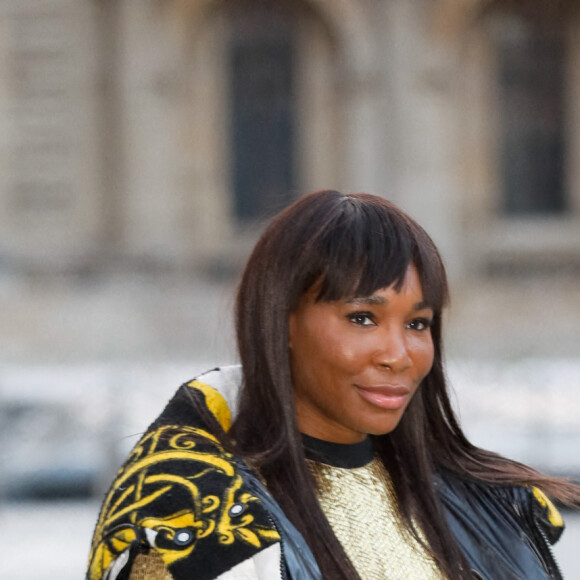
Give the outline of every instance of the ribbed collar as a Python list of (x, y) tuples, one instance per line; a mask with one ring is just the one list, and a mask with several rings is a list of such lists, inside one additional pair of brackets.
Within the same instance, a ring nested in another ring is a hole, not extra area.
[(309, 459), (335, 467), (346, 468), (356, 468), (366, 466), (373, 458), (373, 444), (371, 438), (367, 436), (362, 442), (353, 444), (343, 444), (325, 441), (303, 434), (302, 439), (306, 457)]

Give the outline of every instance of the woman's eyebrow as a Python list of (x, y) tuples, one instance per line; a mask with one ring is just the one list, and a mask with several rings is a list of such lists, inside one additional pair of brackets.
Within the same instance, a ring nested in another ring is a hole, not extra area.
[[(348, 304), (358, 304), (379, 305), (384, 305), (388, 302), (383, 296), (375, 295), (364, 297), (358, 297), (349, 299), (345, 301)], [(424, 301), (419, 301), (413, 305), (413, 310), (433, 309), (431, 305)]]
[[(345, 301), (348, 304), (355, 304), (378, 305), (384, 305), (388, 302), (383, 296), (375, 295), (364, 297), (358, 297), (349, 299)], [(420, 310), (429, 309), (433, 310), (433, 307), (424, 301), (419, 301), (413, 305), (413, 310)]]
[(377, 295), (372, 295), (365, 297), (358, 297), (346, 300), (346, 303), (349, 304), (353, 303), (356, 304), (379, 305), (383, 305), (387, 303), (387, 301), (384, 297)]

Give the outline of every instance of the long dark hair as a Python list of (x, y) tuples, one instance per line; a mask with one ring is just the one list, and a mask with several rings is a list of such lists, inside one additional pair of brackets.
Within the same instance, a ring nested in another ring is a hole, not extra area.
[(392, 478), (402, 517), (413, 532), (415, 523), (423, 532), (428, 550), (448, 578), (467, 579), (473, 577), (449, 528), (432, 480), (437, 469), (445, 469), (461, 476), (491, 482), (540, 485), (546, 493), (568, 504), (580, 501), (580, 490), (571, 483), (542, 475), (525, 466), (473, 446), (463, 434), (450, 403), (444, 372), (441, 338), (441, 314), (449, 298), (445, 269), (433, 241), (417, 223), (386, 199), (366, 194), (344, 195), (335, 191), (322, 191), (307, 195), (276, 216), (258, 241), (244, 271), (236, 301), (236, 332), (243, 373), (239, 410), (230, 434), (238, 452), (258, 469), (283, 510), (306, 539), (319, 564), (324, 578), (355, 580), (360, 579), (335, 536), (318, 503), (313, 481), (306, 464), (295, 411), (288, 339), (288, 318), (306, 291), (317, 282), (318, 300), (328, 301), (368, 295), (394, 284), (396, 289), (402, 286), (409, 264), (417, 266), (425, 301), (435, 310), (432, 331), (435, 352), (434, 364), (394, 432), (374, 438), (376, 449)]

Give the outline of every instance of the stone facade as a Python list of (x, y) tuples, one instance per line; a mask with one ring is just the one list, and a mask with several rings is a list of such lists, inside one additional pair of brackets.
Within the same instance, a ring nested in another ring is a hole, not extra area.
[(1, 151), (0, 194), (1, 261), (11, 265), (24, 266), (45, 264), (56, 267), (88, 259), (98, 252), (101, 225), (99, 174), (98, 110), (99, 76), (96, 62), (94, 17), (90, 5), (69, 0), (57, 0), (44, 3), (29, 0), (7, 1), (0, 5), (1, 36), (0, 47), (0, 72), (2, 79), (0, 94)]
[[(240, 222), (234, 209), (230, 37), (229, 0), (3, 0), (0, 4), (0, 262), (2, 272), (42, 271), (49, 276), (65, 272), (98, 271), (112, 263), (171, 276), (187, 272), (235, 272), (259, 233), (260, 221)], [(573, 288), (580, 266), (580, 25), (572, 11), (558, 30), (565, 43), (565, 150), (563, 155), (566, 207), (561, 213), (512, 216), (502, 211), (501, 161), (502, 157), (497, 48), (485, 16), (492, 2), (472, 0), (293, 0), (290, 11), (294, 20), (293, 196), (323, 188), (377, 193), (393, 199), (425, 226), (440, 246), (457, 289), (459, 309), (467, 318), (476, 303), (483, 321), (497, 308), (478, 293), (483, 287), (495, 288), (502, 312), (516, 304), (523, 285), (544, 288), (547, 279), (578, 319), (578, 308), (567, 288)], [(544, 292), (538, 289), (533, 300), (534, 308), (541, 308)], [(572, 344), (579, 344), (578, 331), (571, 328)]]

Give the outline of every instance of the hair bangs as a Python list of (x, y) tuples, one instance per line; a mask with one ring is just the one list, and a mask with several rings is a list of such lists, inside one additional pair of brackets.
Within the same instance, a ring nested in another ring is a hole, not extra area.
[(424, 302), (434, 309), (435, 312), (441, 312), (447, 305), (449, 301), (449, 294), (447, 278), (445, 268), (440, 255), (433, 242), (426, 232), (423, 229), (413, 228), (417, 229), (413, 260), (418, 272), (422, 290)]
[(320, 238), (319, 242), (317, 283), (318, 287), (317, 300), (328, 301), (350, 298), (369, 296), (379, 289), (395, 285), (395, 290), (399, 290), (403, 284), (408, 267), (413, 261), (414, 240), (409, 229), (404, 221), (386, 211), (384, 205), (371, 203), (357, 196), (348, 196), (343, 198), (342, 210)]

